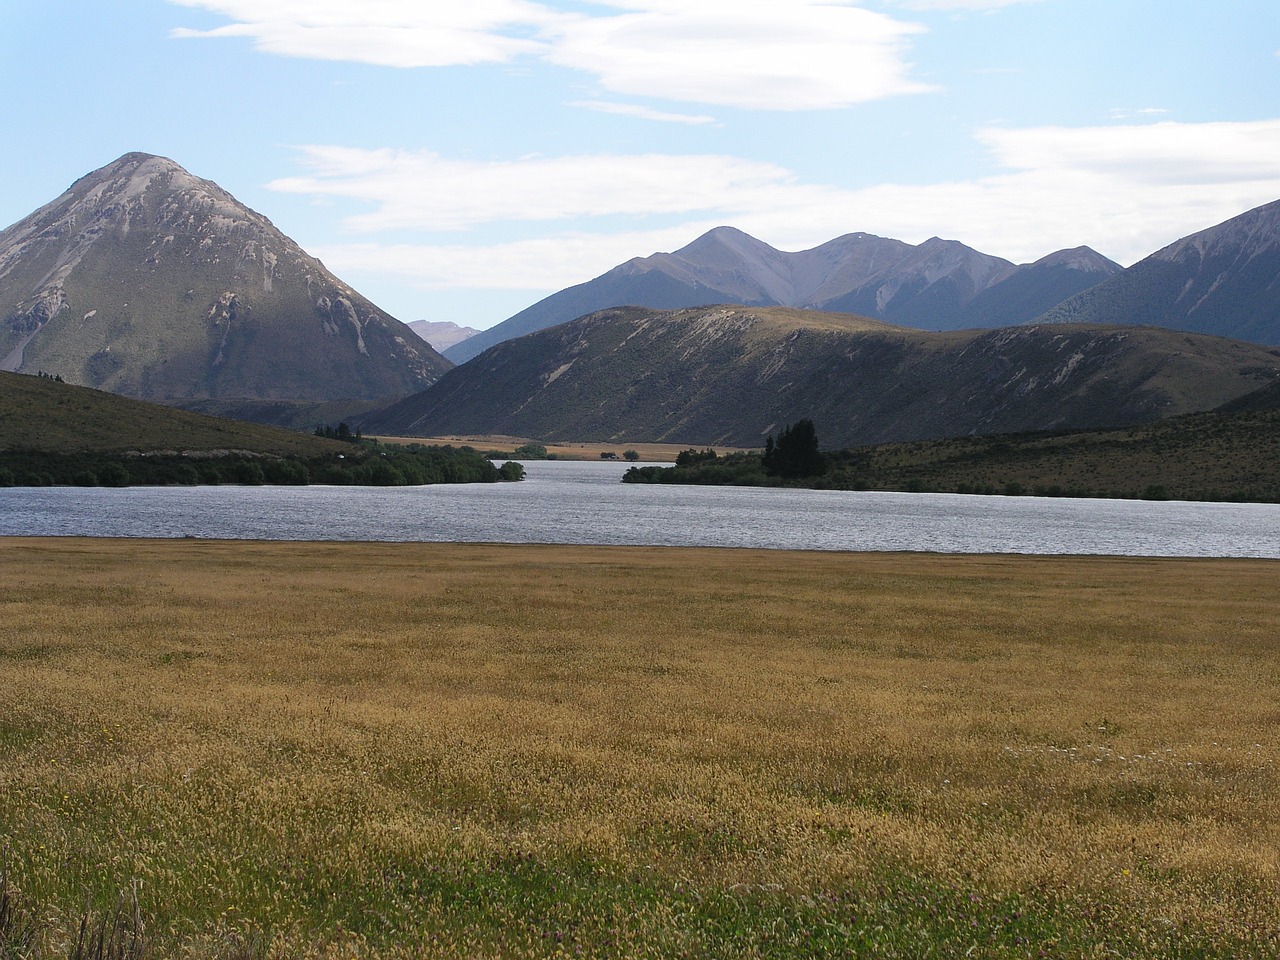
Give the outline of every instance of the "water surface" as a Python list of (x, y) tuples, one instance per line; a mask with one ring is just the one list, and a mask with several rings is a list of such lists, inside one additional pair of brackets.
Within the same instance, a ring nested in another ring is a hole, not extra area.
[(753, 547), (864, 551), (930, 551), (960, 553), (1109, 554), (1149, 556), (1220, 556), (1280, 558), (1280, 505), (1126, 501), (621, 484), (627, 464), (606, 462), (526, 461), (527, 479), (520, 483), (381, 488), (351, 487), (252, 487), (0, 488), (0, 535), (139, 537), (199, 537), (232, 539), (559, 543)]

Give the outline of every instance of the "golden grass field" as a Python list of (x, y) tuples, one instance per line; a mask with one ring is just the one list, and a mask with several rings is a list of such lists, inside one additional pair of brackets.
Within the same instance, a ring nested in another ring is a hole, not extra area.
[(880, 957), (1275, 956), (1280, 949), (1280, 657), (1280, 562), (849, 554), (651, 548), (0, 539), (0, 834), (6, 887), (0, 891), (0, 956), (74, 956), (82, 916), (108, 939), (117, 902), (134, 941), (115, 937), (119, 957)]

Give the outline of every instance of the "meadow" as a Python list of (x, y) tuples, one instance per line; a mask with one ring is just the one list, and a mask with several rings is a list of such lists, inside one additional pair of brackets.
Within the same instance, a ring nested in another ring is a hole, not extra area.
[(1279, 563), (1260, 561), (907, 555), (598, 547), (3, 539), (0, 555), (0, 957), (362, 958), (367, 957), (1270, 957), (1280, 954)]

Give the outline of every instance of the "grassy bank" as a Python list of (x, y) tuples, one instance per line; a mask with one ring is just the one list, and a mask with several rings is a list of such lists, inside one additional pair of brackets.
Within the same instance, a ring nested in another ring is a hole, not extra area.
[(0, 540), (0, 838), (9, 884), (0, 948), (65, 956), (87, 912), (90, 931), (123, 901), (122, 937), (137, 926), (148, 955), (201, 957), (390, 956), (796, 957), (1047, 956), (1274, 956), (1280, 947), (1280, 804), (1276, 562), (902, 556), (563, 547)]

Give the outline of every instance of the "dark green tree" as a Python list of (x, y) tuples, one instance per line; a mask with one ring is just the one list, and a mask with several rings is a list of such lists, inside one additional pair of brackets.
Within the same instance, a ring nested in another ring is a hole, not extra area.
[(826, 471), (826, 461), (819, 450), (816, 429), (812, 421), (806, 418), (785, 427), (775, 443), (771, 434), (767, 439), (763, 464), (767, 474), (784, 478), (800, 478), (818, 476)]

